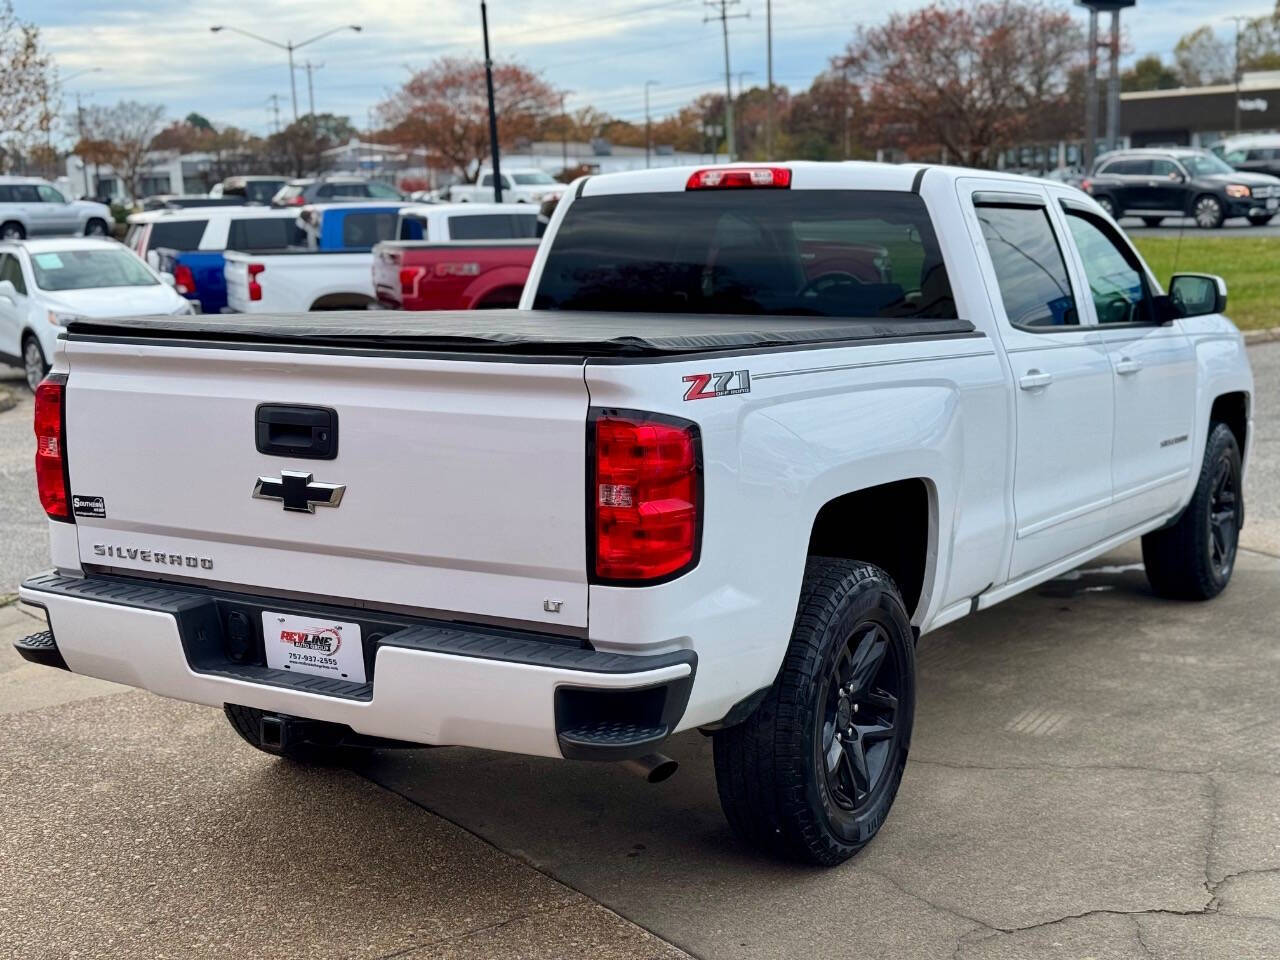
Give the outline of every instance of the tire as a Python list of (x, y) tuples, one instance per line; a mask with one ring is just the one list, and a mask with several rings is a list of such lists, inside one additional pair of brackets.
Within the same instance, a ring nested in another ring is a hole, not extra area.
[(0, 239), (5, 240), (21, 240), (26, 238), (26, 232), (22, 224), (15, 221), (8, 221), (0, 225)]
[[(915, 700), (915, 643), (907, 613), (893, 580), (875, 565), (815, 556), (807, 564), (794, 630), (781, 669), (764, 699), (744, 723), (713, 733), (716, 780), (722, 808), (732, 829), (745, 842), (770, 854), (823, 866), (839, 865), (867, 844), (880, 828), (894, 800), (907, 759)], [(846, 744), (857, 743), (856, 754)]]
[(1173, 526), (1147, 534), (1142, 539), (1142, 549), (1148, 582), (1158, 595), (1171, 599), (1201, 601), (1216, 597), (1227, 585), (1233, 572), (1244, 511), (1241, 481), (1241, 454), (1234, 434), (1226, 424), (1216, 423), (1211, 426), (1198, 481), (1190, 502)]
[(1103, 195), (1094, 198), (1096, 202), (1107, 215), (1113, 219), (1118, 219), (1118, 214), (1113, 201), (1107, 196)]
[(84, 235), (90, 237), (105, 237), (109, 235), (108, 227), (105, 221), (100, 218), (92, 218), (86, 223)]
[(1263, 216), (1252, 216), (1248, 217), (1248, 220), (1251, 225), (1257, 227), (1262, 227), (1270, 223), (1273, 218), (1270, 214)]
[(346, 734), (350, 733), (349, 728), (338, 724), (310, 722), (307, 741), (286, 744), (283, 749), (277, 749), (264, 745), (261, 736), (261, 722), (265, 711), (255, 708), (231, 704), (224, 704), (224, 713), (231, 726), (242, 739), (258, 750), (300, 763), (329, 766), (343, 764), (350, 761), (358, 752), (343, 741)]
[(1225, 220), (1225, 213), (1222, 204), (1217, 198), (1210, 195), (1202, 195), (1196, 199), (1193, 209), (1193, 215), (1198, 227), (1205, 229), (1216, 229), (1222, 227)]
[(1156, 228), (1160, 226), (1164, 219), (1163, 217), (1143, 217), (1142, 219), (1145, 226), (1149, 228)]
[(49, 364), (37, 337), (33, 333), (28, 333), (23, 337), (22, 346), (22, 353), (23, 367), (29, 389), (34, 393), (49, 371)]

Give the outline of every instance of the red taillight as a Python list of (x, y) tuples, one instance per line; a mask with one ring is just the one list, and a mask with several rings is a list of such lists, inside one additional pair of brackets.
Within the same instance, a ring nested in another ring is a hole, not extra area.
[(175, 281), (176, 290), (181, 294), (190, 294), (195, 292), (196, 287), (193, 273), (190, 266), (179, 264), (174, 267), (173, 274)]
[(720, 168), (695, 171), (689, 178), (686, 185), (686, 190), (757, 188), (789, 188), (791, 181), (791, 170), (783, 167), (750, 167), (748, 168)]
[(265, 265), (260, 263), (251, 263), (247, 265), (248, 281), (248, 296), (250, 301), (261, 301), (262, 297), (262, 287), (256, 278), (265, 271)]
[(306, 203), (305, 197), (300, 194), (290, 198), (286, 202), (288, 205), (301, 206)]
[(1081, 181), (1080, 188), (1081, 190), (1087, 193), (1091, 193), (1092, 187), (1092, 181), (1087, 178)]
[(700, 536), (701, 485), (700, 447), (697, 426), (690, 422), (651, 414), (613, 411), (597, 415), (591, 425), (594, 450), (591, 492), (594, 520), (594, 578), (598, 582), (652, 582), (683, 573), (697, 562)]
[(68, 378), (63, 374), (51, 374), (36, 388), (34, 414), (34, 428), (36, 439), (35, 472), (40, 500), (49, 517), (58, 520), (74, 522), (69, 507), (68, 476), (65, 442), (65, 388)]
[(399, 281), (403, 298), (416, 298), (418, 294), (418, 284), (426, 272), (424, 267), (417, 266), (403, 267), (399, 270)]

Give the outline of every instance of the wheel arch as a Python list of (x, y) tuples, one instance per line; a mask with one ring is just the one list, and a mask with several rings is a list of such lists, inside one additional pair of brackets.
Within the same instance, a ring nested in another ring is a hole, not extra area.
[(324, 294), (315, 299), (308, 309), (312, 311), (350, 309), (363, 309), (372, 304), (377, 303), (376, 299), (367, 294), (352, 292), (346, 292), (339, 291)]
[(936, 488), (931, 480), (923, 477), (910, 477), (851, 491), (829, 500), (819, 508), (811, 526), (808, 547), (808, 556), (826, 556), (866, 562), (881, 567), (893, 578), (898, 587), (910, 618), (917, 624), (932, 594), (932, 580), (936, 571), (938, 516)]
[(1210, 411), (1209, 430), (1216, 423), (1224, 423), (1230, 428), (1236, 440), (1243, 460), (1247, 449), (1250, 395), (1244, 391), (1234, 391), (1221, 394), (1214, 398)]

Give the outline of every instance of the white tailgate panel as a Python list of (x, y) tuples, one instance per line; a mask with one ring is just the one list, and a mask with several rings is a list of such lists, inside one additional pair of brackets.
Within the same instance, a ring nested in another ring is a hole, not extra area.
[[(588, 401), (581, 365), (493, 362), (78, 342), (69, 343), (68, 450), (73, 493), (105, 499), (106, 517), (77, 520), (81, 558), (90, 564), (416, 609), (578, 627), (586, 626), (585, 537), (585, 423)], [(261, 455), (255, 445), (255, 407), (264, 402), (332, 407), (339, 413), (338, 454), (332, 461)], [(347, 484), (340, 507), (288, 513), (280, 502), (251, 498), (257, 477), (280, 477), (282, 469), (310, 472), (318, 482)], [(182, 555), (180, 571), (155, 555)], [(544, 610), (546, 600), (560, 601), (559, 613)]]

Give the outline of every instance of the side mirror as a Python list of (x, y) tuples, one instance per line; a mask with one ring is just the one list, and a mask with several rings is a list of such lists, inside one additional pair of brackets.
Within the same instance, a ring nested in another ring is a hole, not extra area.
[(1175, 317), (1187, 318), (1225, 313), (1228, 297), (1227, 285), (1220, 276), (1204, 274), (1177, 274), (1171, 278), (1168, 295)]
[(6, 299), (13, 303), (17, 294), (14, 284), (8, 280), (0, 281), (0, 299)]
[(171, 287), (176, 287), (176, 279), (173, 273), (165, 271), (160, 273), (160, 278), (165, 284)]

